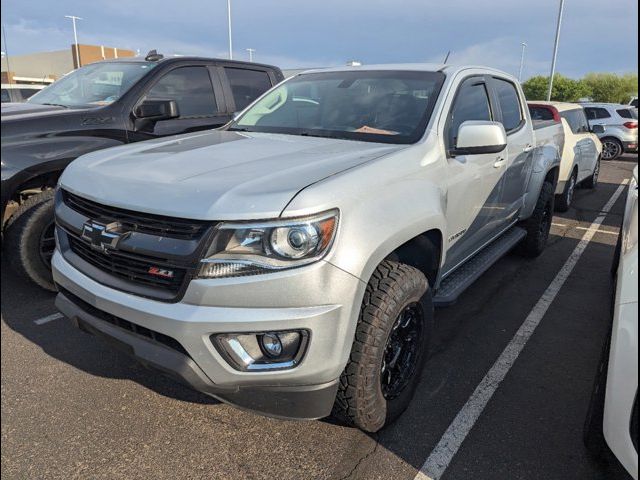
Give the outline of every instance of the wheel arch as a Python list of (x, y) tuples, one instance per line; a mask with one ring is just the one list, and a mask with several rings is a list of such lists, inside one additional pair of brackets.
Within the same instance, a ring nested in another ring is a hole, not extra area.
[(429, 281), (429, 285), (433, 288), (438, 280), (442, 261), (443, 235), (439, 229), (431, 229), (415, 236), (397, 247), (384, 258), (384, 260), (390, 260), (409, 265), (421, 271)]

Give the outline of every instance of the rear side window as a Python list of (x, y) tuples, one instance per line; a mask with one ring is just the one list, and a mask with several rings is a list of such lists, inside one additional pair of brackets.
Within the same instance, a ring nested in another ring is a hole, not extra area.
[(584, 108), (588, 118), (591, 120), (595, 120), (602, 119), (611, 118), (610, 114), (607, 110), (603, 108), (593, 107)]
[(23, 99), (27, 99), (33, 95), (39, 90), (36, 89), (23, 89), (19, 89)]
[(543, 121), (551, 121), (555, 120), (553, 111), (548, 108), (540, 106), (530, 106), (529, 108), (532, 120)]
[(588, 133), (590, 131), (589, 127), (588, 122), (583, 109), (576, 109), (562, 112), (561, 116), (566, 120), (574, 134), (584, 133)]
[(638, 117), (636, 112), (630, 109), (618, 109), (617, 112), (620, 116), (626, 119), (637, 119)]
[(263, 71), (235, 68), (229, 67), (225, 67), (225, 71), (230, 84), (235, 104), (236, 111), (242, 110), (270, 88), (271, 88), (271, 81), (267, 72)]
[(502, 114), (502, 122), (506, 131), (509, 132), (518, 128), (521, 124), (523, 119), (522, 114), (519, 96), (515, 85), (507, 81), (499, 79), (494, 79), (494, 85), (497, 96), (498, 97), (499, 107)]
[(638, 99), (637, 98), (633, 99), (630, 103), (630, 105), (636, 108), (638, 108), (639, 102), (638, 104)]
[(215, 115), (218, 111), (213, 88), (207, 67), (179, 67), (165, 74), (151, 89), (145, 98), (150, 99), (175, 100), (177, 104), (180, 118), (189, 117), (203, 117)]
[(480, 80), (473, 79), (465, 82), (459, 90), (453, 106), (451, 110), (450, 115), (447, 137), (448, 142), (447, 146), (449, 150), (455, 146), (460, 125), (466, 121), (476, 120), (477, 121), (492, 121), (492, 116), (488, 94), (485, 83)]

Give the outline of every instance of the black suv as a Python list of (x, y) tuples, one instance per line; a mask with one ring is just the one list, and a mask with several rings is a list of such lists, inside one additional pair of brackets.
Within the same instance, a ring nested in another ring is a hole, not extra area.
[(67, 75), (31, 97), (25, 104), (2, 104), (1, 143), (1, 212), (4, 254), (7, 262), (21, 275), (48, 289), (54, 289), (50, 271), (50, 262), (54, 249), (53, 190), (63, 169), (78, 156), (97, 150), (143, 140), (219, 127), (231, 120), (234, 112), (239, 111), (284, 78), (280, 69), (267, 65), (216, 59), (189, 57), (164, 58), (153, 51), (144, 58), (127, 58), (97, 62), (83, 67)]

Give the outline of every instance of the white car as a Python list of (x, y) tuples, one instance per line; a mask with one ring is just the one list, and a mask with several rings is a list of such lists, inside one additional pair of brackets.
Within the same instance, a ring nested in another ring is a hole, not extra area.
[(638, 405), (637, 400), (638, 378), (638, 168), (636, 166), (628, 193), (622, 229), (614, 261), (617, 287), (615, 291), (613, 320), (611, 334), (605, 343), (594, 387), (591, 403), (585, 425), (584, 439), (587, 447), (596, 457), (606, 458), (611, 452), (635, 480), (638, 480)]
[(555, 206), (557, 211), (564, 212), (570, 208), (573, 199), (575, 188), (579, 185), (589, 188), (596, 188), (600, 167), (600, 161), (602, 153), (602, 145), (596, 133), (604, 129), (600, 125), (595, 125), (591, 127), (582, 106), (577, 104), (556, 102), (528, 102), (530, 112), (534, 122), (554, 122), (562, 124), (564, 132), (564, 146), (562, 150), (562, 158), (558, 182), (556, 189), (556, 199)]

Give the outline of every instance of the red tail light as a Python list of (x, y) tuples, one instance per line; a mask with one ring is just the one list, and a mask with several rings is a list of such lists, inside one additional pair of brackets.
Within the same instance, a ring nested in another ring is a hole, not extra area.
[(637, 129), (638, 127), (638, 122), (630, 122), (632, 121), (622, 124), (628, 129)]

